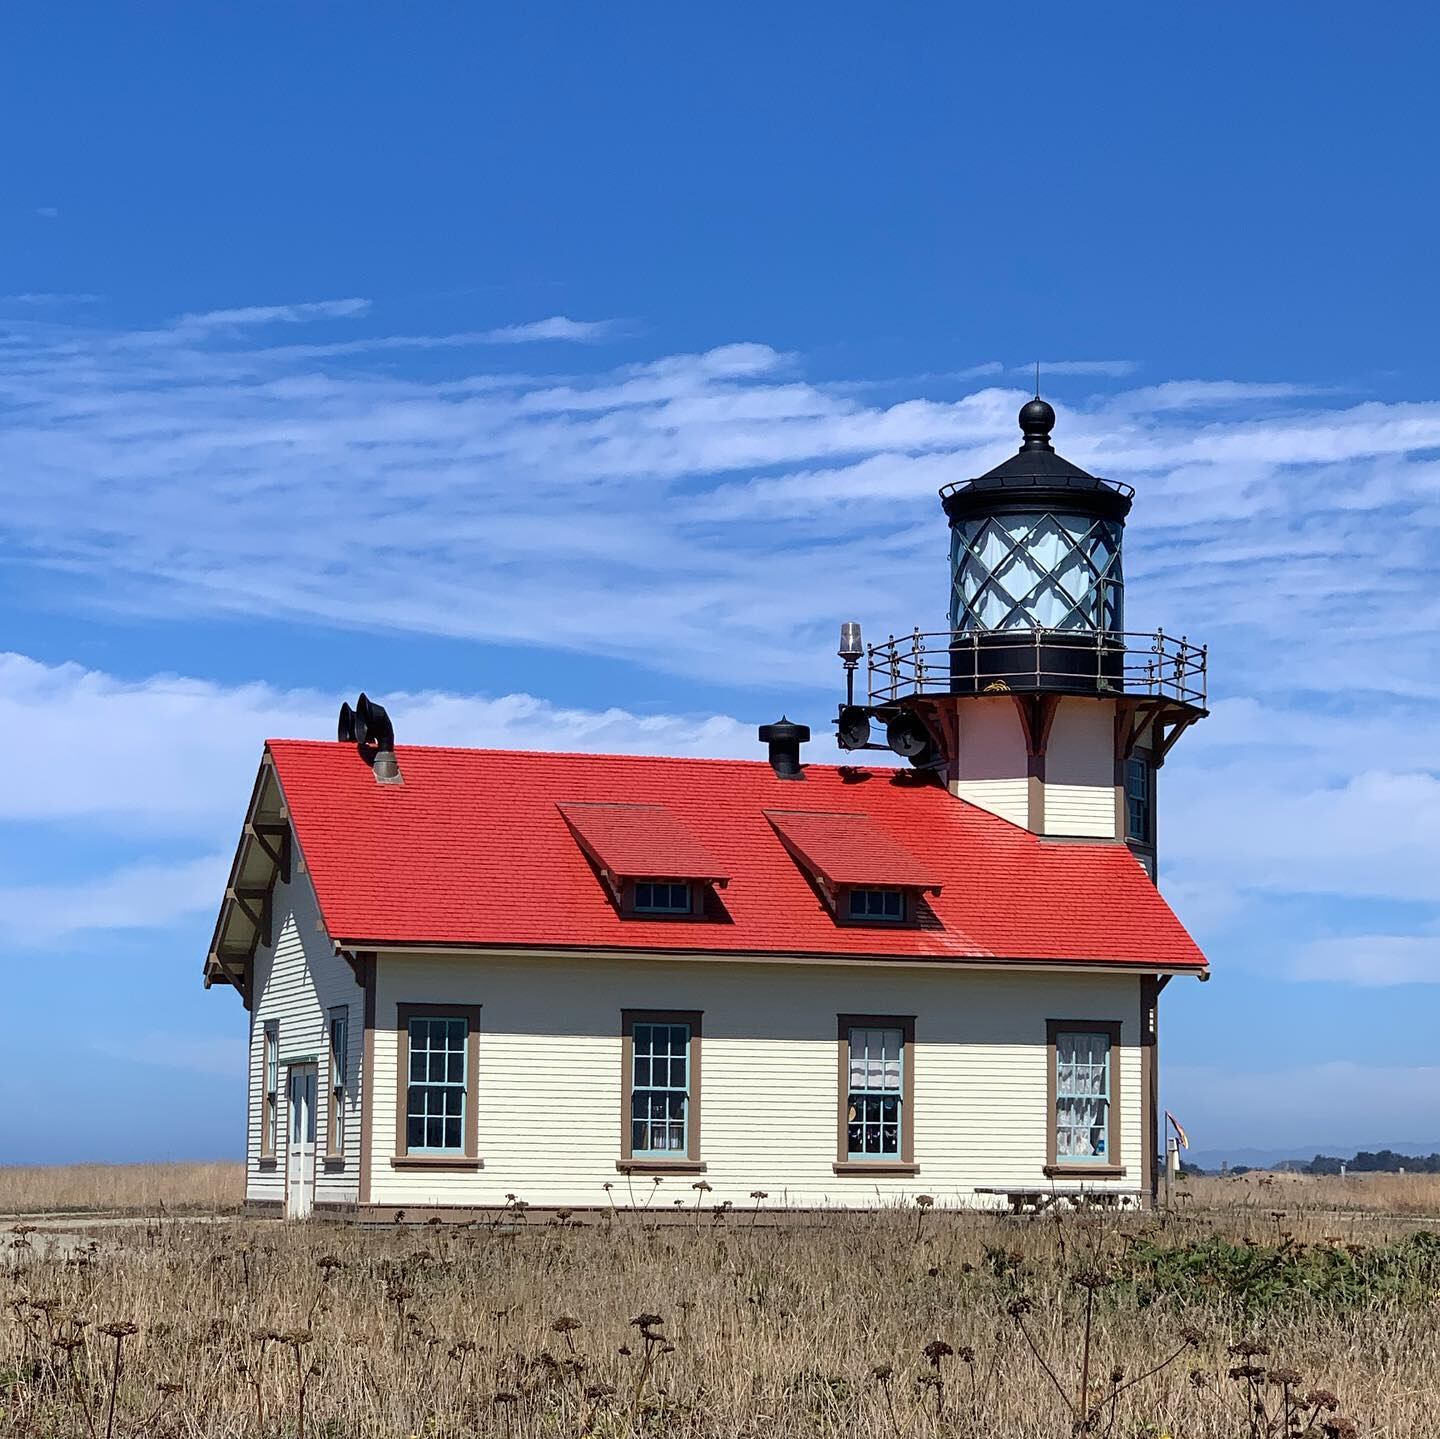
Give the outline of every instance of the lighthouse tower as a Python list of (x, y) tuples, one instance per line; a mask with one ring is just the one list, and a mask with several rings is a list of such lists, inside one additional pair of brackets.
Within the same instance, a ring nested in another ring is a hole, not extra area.
[(951, 528), (949, 628), (864, 644), (858, 623), (842, 625), (840, 653), (847, 670), (847, 698), (836, 720), (842, 749), (892, 749), (916, 766), (939, 772), (954, 794), (1042, 836), (1126, 843), (1153, 879), (1157, 873), (1156, 774), (1183, 730), (1207, 713), (1205, 649), (1161, 632), (1137, 635), (1124, 629), (1123, 537), (1134, 494), (1129, 486), (1091, 475), (1057, 454), (1050, 439), (1056, 412), (1037, 396), (1018, 414), (1023, 440), (1017, 453), (979, 478), (946, 486), (940, 497)]

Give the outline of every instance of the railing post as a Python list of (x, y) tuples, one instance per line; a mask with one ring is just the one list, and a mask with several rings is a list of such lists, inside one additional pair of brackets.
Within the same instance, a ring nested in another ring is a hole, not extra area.
[(914, 684), (917, 692), (923, 692), (925, 685), (923, 650), (921, 640), (921, 633), (916, 625), (913, 631), (912, 638), (912, 664), (914, 671)]

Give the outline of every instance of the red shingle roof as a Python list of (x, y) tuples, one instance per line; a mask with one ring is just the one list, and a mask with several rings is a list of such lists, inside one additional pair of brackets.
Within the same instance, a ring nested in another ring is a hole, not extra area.
[[(1087, 961), (1165, 968), (1203, 968), (1205, 958), (1126, 848), (1117, 844), (1044, 841), (903, 771), (808, 765), (802, 782), (777, 780), (768, 763), (412, 747), (397, 748), (404, 784), (380, 785), (352, 747), (337, 742), (273, 741), (268, 745), (329, 934), (346, 947), (368, 944), (630, 949), (646, 951)], [(621, 918), (577, 843), (560, 808), (584, 804), (663, 805), (730, 877), (713, 918), (692, 923)], [(901, 851), (917, 856), (943, 890), (928, 903), (934, 919), (915, 929), (838, 925), (771, 826), (766, 811), (861, 814)]]
[(656, 878), (712, 881), (724, 885), (729, 879), (728, 870), (717, 861), (674, 814), (663, 805), (622, 803), (561, 803), (558, 807), (583, 848), (604, 870), (621, 879)]
[(841, 886), (864, 886), (921, 889), (939, 893), (942, 887), (933, 870), (926, 867), (863, 813), (826, 813), (766, 810), (766, 818), (809, 870), (833, 888)]

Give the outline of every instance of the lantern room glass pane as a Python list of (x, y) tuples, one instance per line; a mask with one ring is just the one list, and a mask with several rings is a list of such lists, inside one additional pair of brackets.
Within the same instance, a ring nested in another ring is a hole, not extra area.
[(1086, 631), (1124, 629), (1120, 523), (1078, 515), (1030, 512), (976, 517), (959, 522), (952, 530), (952, 629), (991, 631), (1042, 629)]

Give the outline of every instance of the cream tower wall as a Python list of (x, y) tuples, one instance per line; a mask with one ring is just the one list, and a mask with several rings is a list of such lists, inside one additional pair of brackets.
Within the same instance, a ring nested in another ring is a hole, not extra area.
[[(997, 1203), (977, 1186), (1044, 1186), (1049, 1124), (1047, 1019), (1120, 1022), (1121, 1046), (1115, 1057), (1122, 1177), (1092, 1179), (1095, 1185), (1137, 1190), (1143, 1186), (1139, 975), (927, 967), (889, 961), (847, 965), (587, 957), (449, 957), (385, 955), (378, 962), (369, 1199), (382, 1206), (502, 1206), (510, 1193), (537, 1207), (694, 1203), (696, 1174), (666, 1176), (653, 1200), (651, 1177), (618, 1172), (622, 1129), (622, 1008), (702, 1010), (700, 1130), (707, 1206), (729, 1199), (740, 1209), (762, 1188), (773, 1206), (871, 1206), (926, 1192), (944, 1204)], [(397, 1004), (480, 1004), (477, 1087), (480, 1168), (458, 1173), (397, 1168)], [(918, 1174), (902, 1177), (837, 1175), (837, 1016), (841, 1013), (914, 1016), (914, 1145)]]
[(1020, 713), (1012, 696), (998, 695), (967, 698), (957, 704), (957, 756), (950, 775), (950, 789), (956, 796), (1033, 832), (1047, 836), (1122, 839), (1115, 761), (1115, 706), (1111, 700), (1068, 697), (1059, 699), (1049, 729), (1043, 759), (1030, 757)]
[(972, 698), (957, 706), (958, 728), (957, 757), (949, 785), (954, 795), (1022, 827), (1028, 827), (1030, 808), (1027, 750), (1021, 722), (1013, 700), (1006, 696)]
[[(311, 882), (297, 861), (290, 884), (277, 878), (272, 894), (273, 946), (258, 946), (254, 961), (254, 1005), (250, 1016), (246, 1196), (250, 1202), (283, 1202), (285, 1194), (286, 1140), (288, 1121), (286, 1063), (309, 1058), (318, 1063), (316, 1203), (354, 1203), (358, 1198), (364, 1028), (364, 992), (347, 962), (338, 955), (322, 926)], [(346, 1120), (343, 1161), (329, 1161), (329, 1095), (332, 1079), (329, 1051), (329, 1011), (342, 1006), (347, 1008), (349, 1114)], [(267, 1021), (278, 1022), (279, 1060), (277, 1143), (273, 1161), (261, 1158), (264, 1099), (264, 1034)]]

